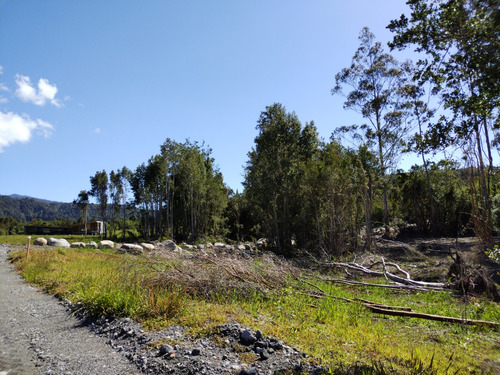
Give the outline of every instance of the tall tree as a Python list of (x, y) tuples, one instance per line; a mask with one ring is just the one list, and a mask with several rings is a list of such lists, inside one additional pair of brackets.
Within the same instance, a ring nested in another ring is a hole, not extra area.
[[(375, 148), (381, 174), (384, 209), (384, 221), (387, 229), (389, 222), (389, 213), (387, 197), (387, 183), (385, 178), (388, 167), (392, 166), (397, 155), (403, 144), (402, 139), (406, 131), (403, 120), (404, 112), (400, 110), (398, 90), (402, 73), (399, 64), (392, 56), (384, 51), (380, 42), (375, 42), (375, 37), (365, 26), (359, 35), (360, 45), (353, 57), (350, 66), (341, 70), (335, 77), (336, 85), (331, 89), (332, 94), (342, 93), (347, 97), (343, 108), (353, 110), (361, 114), (369, 123), (354, 128), (363, 131), (368, 145)], [(344, 89), (350, 90), (346, 93), (342, 92)]]
[(91, 190), (89, 191), (89, 195), (95, 197), (97, 200), (99, 207), (100, 216), (102, 221), (107, 222), (108, 194), (108, 176), (105, 170), (101, 171), (101, 172), (97, 171), (94, 176), (90, 176)]
[(288, 113), (283, 105), (275, 103), (262, 112), (258, 121), (257, 126), (259, 133), (255, 139), (255, 147), (250, 151), (246, 169), (245, 184), (245, 194), (249, 200), (262, 214), (264, 234), (274, 241), (279, 253), (288, 255), (292, 254), (293, 224), (298, 211), (297, 206), (298, 202), (296, 193), (303, 173), (301, 163), (311, 156), (318, 143), (316, 130), (313, 123), (307, 125), (303, 128), (295, 113)]
[(78, 194), (78, 198), (73, 201), (73, 205), (74, 203), (78, 208), (79, 209), (81, 214), (81, 218), (84, 224), (85, 235), (87, 235), (87, 220), (89, 201), (89, 195), (87, 191), (83, 190)]
[(475, 225), (477, 234), (482, 233), (483, 240), (490, 243), (492, 232), (491, 201), (490, 194), (491, 186), (492, 158), (490, 132), (500, 127), (500, 81), (497, 76), (500, 69), (500, 1), (494, 0), (409, 0), (410, 16), (403, 15), (397, 20), (392, 20), (388, 27), (396, 34), (390, 47), (400, 49), (415, 45), (415, 50), (424, 56), (418, 63), (419, 70), (416, 78), (419, 84), (430, 82), (451, 114), (444, 117), (431, 128), (429, 140), (434, 144), (461, 144), (469, 161), (475, 167), (470, 170), (476, 171), (480, 189), (470, 197), (477, 207), (477, 212)]

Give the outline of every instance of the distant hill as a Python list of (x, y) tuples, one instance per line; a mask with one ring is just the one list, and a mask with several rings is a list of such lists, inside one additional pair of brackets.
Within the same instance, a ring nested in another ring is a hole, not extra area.
[[(15, 219), (20, 222), (29, 222), (34, 219), (41, 219), (45, 221), (49, 221), (61, 219), (78, 220), (80, 213), (77, 206), (71, 203), (55, 202), (36, 198), (14, 194), (8, 196), (4, 195), (0, 195), (0, 217), (10, 217)], [(89, 207), (88, 218), (96, 218), (96, 205), (92, 204)]]

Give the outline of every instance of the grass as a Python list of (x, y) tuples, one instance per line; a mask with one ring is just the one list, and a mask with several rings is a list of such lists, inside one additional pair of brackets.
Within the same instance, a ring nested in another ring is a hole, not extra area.
[[(229, 321), (238, 321), (255, 329), (261, 329), (265, 335), (274, 336), (307, 353), (310, 361), (329, 367), (332, 372), (432, 374), (451, 373), (495, 373), (491, 366), (500, 363), (500, 335), (498, 331), (478, 326), (468, 327), (412, 318), (388, 317), (374, 314), (360, 304), (330, 298), (320, 299), (312, 297), (307, 289), (292, 276), (301, 271), (272, 256), (264, 255), (256, 258), (246, 259), (219, 254), (209, 257), (166, 254), (151, 257), (121, 255), (81, 249), (56, 249), (31, 251), (27, 260), (23, 251), (11, 254), (11, 259), (26, 280), (52, 293), (75, 302), (82, 302), (87, 310), (95, 316), (128, 316), (143, 323), (147, 329), (158, 329), (173, 324), (184, 325), (196, 338), (216, 332), (216, 326)], [(469, 319), (500, 321), (500, 305), (476, 297), (466, 304), (445, 292), (411, 292), (369, 287), (354, 287), (323, 282), (309, 272), (309, 280), (331, 295), (350, 299), (361, 298), (389, 305), (408, 306), (419, 312), (460, 317), (466, 313)]]

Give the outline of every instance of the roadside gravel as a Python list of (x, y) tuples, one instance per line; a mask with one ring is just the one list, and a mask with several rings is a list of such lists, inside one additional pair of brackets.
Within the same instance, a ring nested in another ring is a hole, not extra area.
[(80, 320), (68, 313), (67, 308), (54, 297), (46, 294), (27, 284), (14, 272), (12, 266), (5, 262), (9, 248), (0, 244), (0, 375), (65, 374), (107, 374), (112, 375), (141, 373), (138, 369), (106, 343), (104, 339), (91, 332)]

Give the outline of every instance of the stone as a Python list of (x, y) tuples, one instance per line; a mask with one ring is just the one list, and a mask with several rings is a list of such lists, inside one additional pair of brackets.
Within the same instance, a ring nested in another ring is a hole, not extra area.
[(195, 348), (191, 351), (191, 355), (194, 356), (198, 356), (202, 353), (201, 352), (200, 348)]
[(263, 238), (262, 238), (258, 240), (257, 240), (255, 244), (256, 244), (257, 248), (259, 248), (259, 249), (267, 247), (268, 241), (267, 243), (267, 239)]
[(69, 242), (65, 239), (61, 239), (49, 238), (48, 243), (49, 246), (60, 247), (66, 248), (70, 248), (70, 246)]
[(175, 243), (175, 242), (171, 240), (167, 240), (163, 242), (163, 246), (166, 250), (175, 251), (179, 248), (178, 247)]
[(270, 356), (269, 352), (265, 349), (262, 349), (260, 353), (259, 354), (261, 360), (267, 360)]
[(103, 240), (99, 242), (98, 247), (100, 249), (106, 248), (109, 249), (113, 249), (114, 247), (114, 242), (110, 240)]
[(193, 251), (195, 247), (192, 245), (188, 244), (184, 244), (180, 247), (184, 250)]
[(135, 255), (139, 255), (143, 253), (143, 249), (142, 246), (135, 244), (124, 243), (117, 252), (118, 253), (127, 253)]
[(35, 245), (42, 246), (46, 246), (47, 244), (47, 240), (44, 238), (37, 238), (34, 242), (33, 244)]
[(71, 248), (85, 248), (86, 244), (83, 242), (74, 242), (70, 244)]
[(85, 245), (85, 248), (89, 248), (98, 249), (98, 245), (95, 241), (91, 241)]
[(245, 344), (249, 345), (254, 343), (257, 339), (252, 333), (252, 332), (246, 329), (242, 331), (241, 330), (240, 337), (241, 341)]
[(150, 251), (154, 250), (155, 246), (153, 244), (147, 243), (140, 243), (140, 247), (141, 245), (145, 251), (146, 250)]
[(164, 344), (160, 346), (159, 350), (159, 354), (163, 356), (164, 355), (168, 354), (172, 354), (174, 352), (174, 348), (170, 345), (166, 344)]

